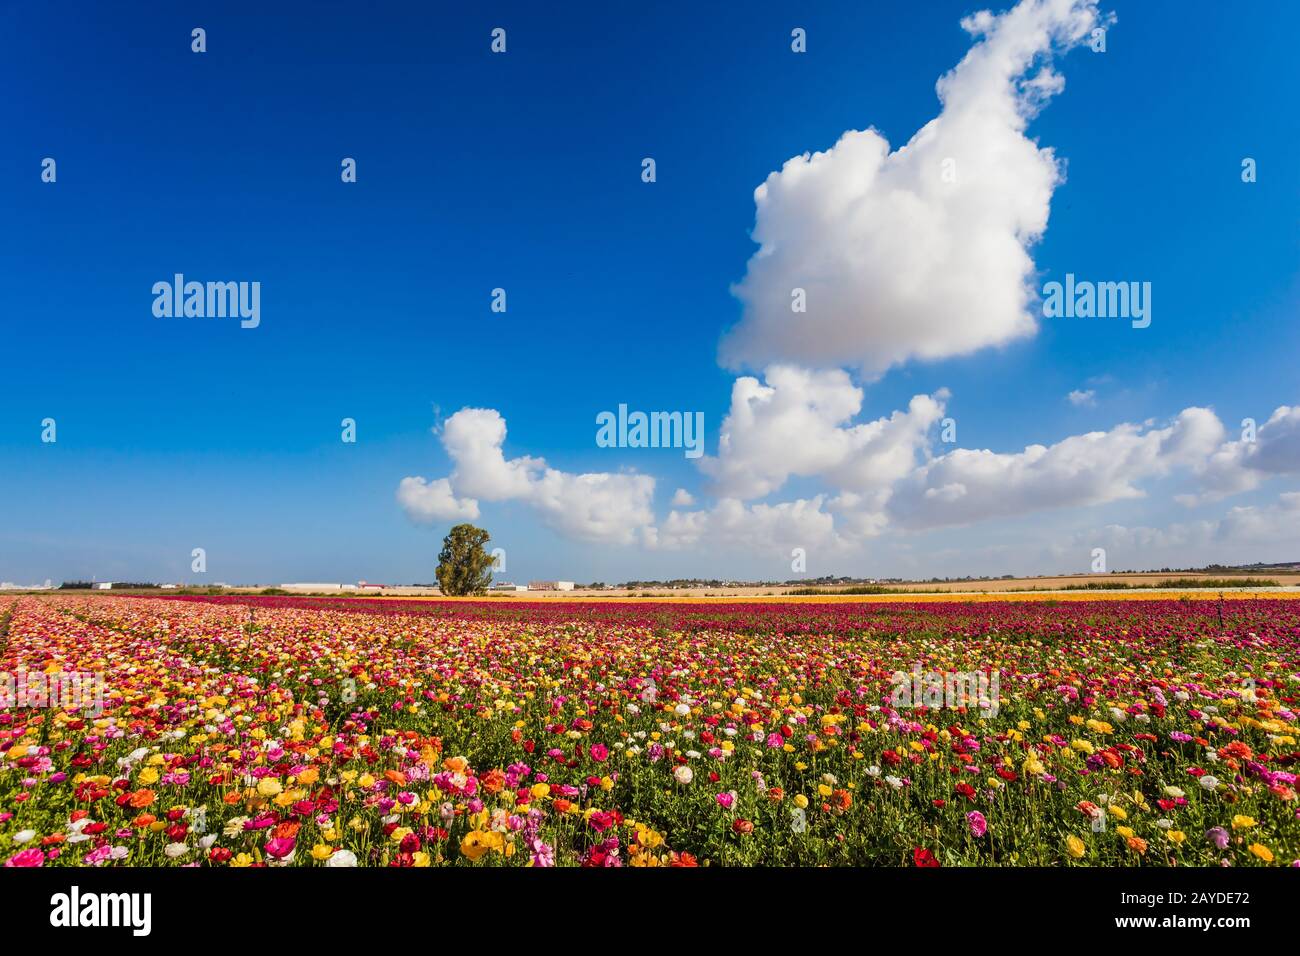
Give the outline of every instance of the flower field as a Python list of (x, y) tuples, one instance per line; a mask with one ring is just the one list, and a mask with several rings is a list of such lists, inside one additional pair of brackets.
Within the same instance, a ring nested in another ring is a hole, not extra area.
[[(0, 599), (0, 671), (8, 675), (101, 675), (103, 709), (89, 713), (9, 698), (0, 713), (0, 860), (7, 866), (1028, 866), (1300, 866), (1300, 802), (1296, 798), (1300, 680), (1300, 602), (1261, 599), (712, 604), (335, 601), (268, 597), (197, 599), (53, 595)], [(996, 675), (993, 701), (898, 700), (898, 673)]]

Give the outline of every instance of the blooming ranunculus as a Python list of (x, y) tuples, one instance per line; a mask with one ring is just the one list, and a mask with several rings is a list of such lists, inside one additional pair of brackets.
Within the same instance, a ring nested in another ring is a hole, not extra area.
[(325, 862), (325, 867), (353, 868), (357, 866), (357, 858), (352, 851), (345, 849), (338, 849), (333, 852)]
[(978, 838), (984, 836), (987, 830), (987, 823), (986, 819), (982, 813), (978, 811), (970, 811), (966, 816), (971, 835)]
[(673, 777), (679, 785), (687, 785), (691, 783), (694, 775), (692, 769), (688, 766), (684, 765), (680, 765), (673, 769)]
[(1209, 840), (1220, 850), (1226, 849), (1229, 843), (1230, 839), (1228, 831), (1222, 827), (1216, 826), (1206, 831), (1205, 836)]

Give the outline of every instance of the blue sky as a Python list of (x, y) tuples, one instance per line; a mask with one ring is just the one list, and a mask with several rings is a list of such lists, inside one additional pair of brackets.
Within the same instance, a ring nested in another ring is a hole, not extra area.
[[(790, 553), (807, 537), (807, 573), (996, 574), (1086, 568), (1093, 543), (1105, 545), (1115, 567), (1296, 558), (1287, 529), (1299, 476), (1291, 417), (1283, 416), (1256, 458), (1228, 448), (1234, 471), (1205, 494), (1212, 449), (1161, 460), (1132, 477), (1138, 492), (1085, 494), (940, 525), (882, 504), (872, 533), (798, 525), (685, 535), (665, 545), (673, 492), (684, 487), (704, 515), (732, 496), (678, 449), (599, 449), (594, 415), (624, 402), (634, 409), (703, 411), (708, 455), (715, 456), (734, 381), (766, 363), (726, 367), (718, 353), (725, 332), (748, 318), (734, 286), (746, 277), (755, 228), (755, 188), (790, 158), (830, 148), (849, 130), (877, 129), (896, 150), (939, 113), (935, 81), (971, 51), (973, 38), (958, 25), (981, 7), (965, 3), (571, 5), (563, 14), (533, 4), (438, 10), (409, 4), (134, 4), (129, 11), (86, 5), (75, 17), (30, 3), (1, 11), (0, 284), (6, 306), (4, 376), (0, 376), (0, 579), (429, 580), (449, 519), (401, 507), (397, 484), (406, 476), (449, 477), (508, 555), (506, 578), (791, 577)], [(1008, 454), (1130, 422), (1144, 432), (1169, 426), (1185, 408), (1210, 408), (1235, 439), (1242, 419), (1297, 405), (1297, 9), (1286, 2), (1212, 20), (1188, 15), (1182, 3), (1120, 1), (1102, 5), (1115, 19), (1104, 54), (1084, 46), (1057, 52), (1064, 88), (1029, 122), (1026, 135), (1052, 149), (1064, 174), (1039, 241), (1027, 243), (1035, 286), (1065, 274), (1153, 283), (1153, 322), (1039, 320), (1035, 332), (933, 360), (917, 355), (873, 375), (855, 364), (857, 342), (841, 356), (822, 355), (860, 390), (862, 423), (905, 409), (913, 396), (948, 392), (943, 412), (958, 422), (959, 446)], [(499, 496), (457, 486), (456, 464), (431, 428), (464, 407), (495, 410), (508, 425), (505, 459), (539, 457), (561, 475), (635, 473), (655, 479), (648, 500), (638, 500), (624, 529), (569, 528), (530, 491)], [(261, 326), (242, 330), (236, 320), (154, 318), (151, 285), (180, 272), (195, 279), (261, 281)], [(741, 498), (742, 511), (846, 491), (809, 465), (767, 494)], [(934, 428), (914, 468), (949, 450)], [(649, 505), (661, 540), (648, 542), (637, 505)], [(208, 574), (190, 574), (190, 549), (208, 551)], [(808, 53), (790, 51), (790, 29), (807, 29)], [(190, 29), (206, 28), (208, 52), (190, 52)], [(342, 157), (356, 157), (359, 181), (339, 180)], [(508, 31), (506, 54), (488, 49), (493, 27)], [(355, 418), (359, 440), (340, 442), (340, 419)], [(41, 159), (57, 159), (57, 183), (41, 182)], [(1258, 182), (1242, 183), (1243, 156), (1258, 161)], [(57, 420), (57, 443), (41, 443), (41, 420)], [(508, 291), (506, 313), (492, 313), (491, 290)], [(641, 182), (641, 158), (653, 157), (657, 182)]]

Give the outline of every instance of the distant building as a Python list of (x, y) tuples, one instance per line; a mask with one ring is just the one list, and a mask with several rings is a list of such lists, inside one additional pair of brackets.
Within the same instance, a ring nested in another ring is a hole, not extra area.
[(543, 591), (572, 591), (576, 585), (571, 581), (533, 581), (528, 583), (528, 590)]
[(511, 582), (499, 582), (492, 584), (490, 590), (494, 591), (517, 592), (525, 592), (529, 590), (529, 586), (523, 585), (518, 585)]
[(358, 590), (365, 592), (381, 592), (390, 586), (387, 585), (372, 583), (363, 580), (358, 582)]
[(326, 591), (337, 590), (341, 590), (341, 585), (337, 583), (309, 583), (291, 583), (281, 584), (280, 588), (285, 590)]

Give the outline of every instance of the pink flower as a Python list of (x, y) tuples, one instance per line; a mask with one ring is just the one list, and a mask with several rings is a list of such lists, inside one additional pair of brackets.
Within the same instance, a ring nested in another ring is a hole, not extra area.
[(603, 744), (594, 744), (589, 747), (589, 752), (592, 759), (598, 762), (603, 762), (607, 760), (609, 752), (607, 746)]
[(729, 809), (731, 808), (734, 802), (734, 797), (732, 793), (728, 792), (725, 792), (717, 794), (716, 799), (717, 803), (724, 808)]
[(284, 859), (292, 854), (295, 846), (295, 838), (273, 838), (266, 843), (266, 853), (276, 859)]
[(966, 816), (971, 834), (975, 837), (981, 837), (987, 832), (987, 823), (986, 819), (980, 811), (970, 811)]
[(45, 861), (45, 854), (40, 848), (30, 848), (19, 852), (8, 859), (4, 864), (5, 868), (18, 867), (41, 867)]

